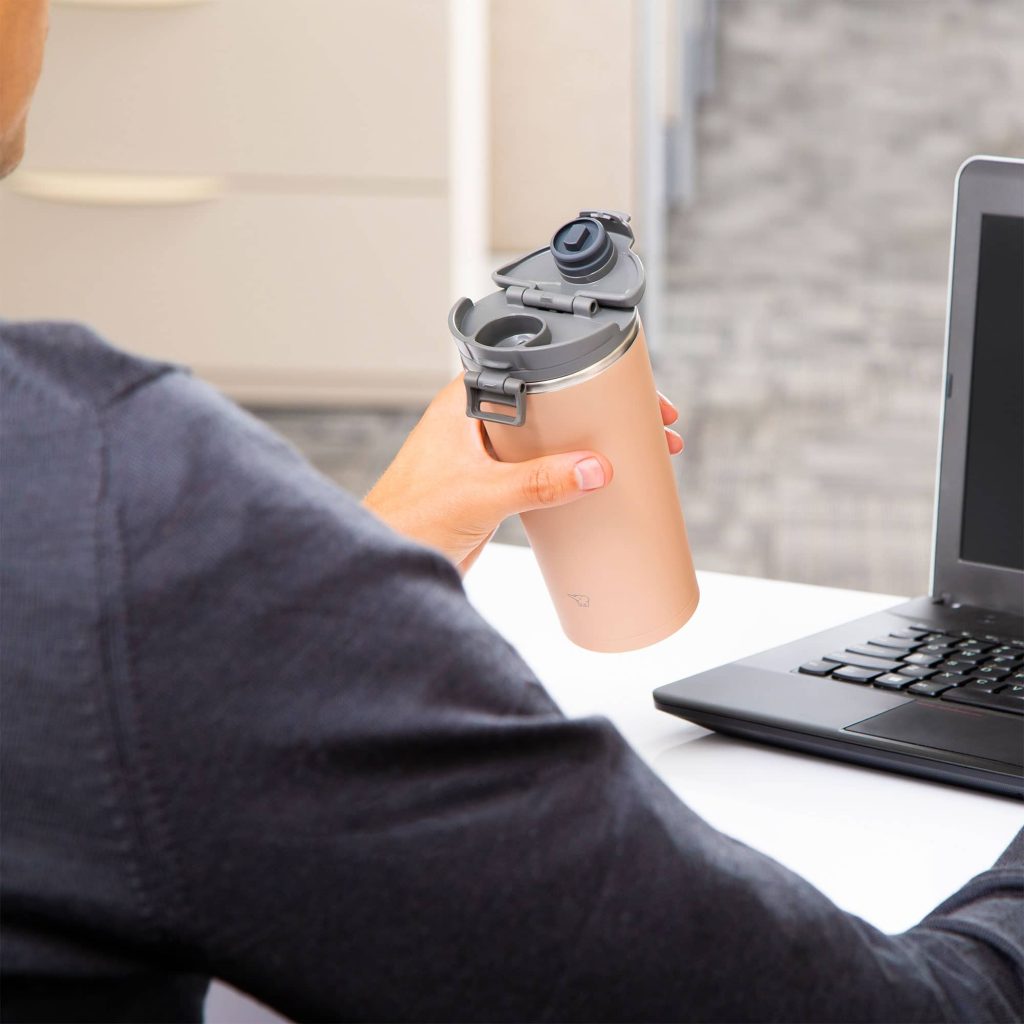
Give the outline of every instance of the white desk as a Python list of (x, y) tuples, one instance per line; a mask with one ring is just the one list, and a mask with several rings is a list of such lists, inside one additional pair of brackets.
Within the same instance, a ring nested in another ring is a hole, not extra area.
[(657, 686), (897, 603), (903, 598), (705, 572), (698, 574), (703, 598), (695, 616), (678, 634), (652, 647), (625, 654), (597, 654), (577, 648), (564, 637), (530, 549), (491, 544), (467, 576), (466, 589), (475, 607), (516, 647), (567, 715), (605, 714), (676, 793), (716, 827), (766, 853), (804, 876), (840, 905), (891, 933), (911, 926), (976, 873), (988, 867), (1024, 823), (1024, 807), (1017, 801), (848, 765), (715, 735), (673, 716), (654, 710), (651, 691)]

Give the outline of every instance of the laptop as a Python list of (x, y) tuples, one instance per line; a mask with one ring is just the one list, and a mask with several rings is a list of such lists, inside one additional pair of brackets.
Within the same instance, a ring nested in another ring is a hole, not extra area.
[(716, 731), (836, 759), (1024, 798), (1024, 283), (1024, 161), (980, 156), (967, 160), (956, 175), (930, 595), (661, 687), (654, 692), (655, 707)]

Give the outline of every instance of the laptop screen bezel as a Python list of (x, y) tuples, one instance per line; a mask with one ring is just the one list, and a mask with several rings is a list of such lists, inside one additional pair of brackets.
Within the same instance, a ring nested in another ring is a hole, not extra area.
[(967, 444), (982, 215), (999, 214), (1024, 217), (1024, 160), (974, 156), (962, 165), (956, 178), (947, 316), (943, 406), (937, 479), (931, 590), (933, 598), (1019, 615), (1024, 614), (1024, 570), (969, 562), (960, 556), (966, 466)]

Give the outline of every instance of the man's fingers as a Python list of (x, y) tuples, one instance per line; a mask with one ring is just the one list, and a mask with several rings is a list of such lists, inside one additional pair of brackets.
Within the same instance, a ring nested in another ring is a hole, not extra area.
[(678, 411), (671, 401), (658, 391), (660, 410), (663, 424), (667, 426), (677, 420), (679, 415)]
[(675, 455), (681, 453), (685, 446), (684, 440), (676, 431), (668, 429), (668, 425), (677, 421), (679, 417), (678, 411), (671, 401), (659, 391), (658, 396), (662, 421), (666, 428), (666, 440), (670, 454)]
[(503, 516), (527, 510), (561, 505), (603, 488), (611, 481), (613, 473), (611, 463), (603, 456), (595, 452), (581, 451), (547, 456), (521, 463), (507, 463), (507, 474), (502, 496), (506, 506), (500, 510)]

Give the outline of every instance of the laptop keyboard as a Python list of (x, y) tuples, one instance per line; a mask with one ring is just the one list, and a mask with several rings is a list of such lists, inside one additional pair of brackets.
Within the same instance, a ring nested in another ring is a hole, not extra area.
[(958, 703), (1024, 715), (1024, 640), (968, 633), (938, 632), (925, 625), (912, 625), (823, 656), (799, 666), (800, 673)]

